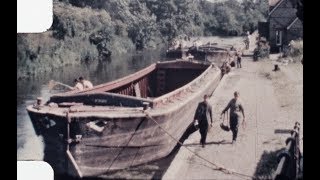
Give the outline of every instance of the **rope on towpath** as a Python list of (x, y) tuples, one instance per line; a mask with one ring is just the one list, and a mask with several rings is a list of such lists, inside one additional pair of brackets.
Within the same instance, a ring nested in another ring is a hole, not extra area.
[(255, 179), (254, 178), (254, 177), (249, 175), (243, 174), (235, 171), (229, 170), (225, 168), (221, 165), (217, 165), (217, 164), (212, 162), (201, 156), (196, 153), (189, 148), (183, 145), (183, 143), (182, 143), (174, 137), (168, 132), (163, 128), (161, 126), (154, 118), (149, 115), (150, 114), (144, 111), (144, 114), (145, 112), (147, 118), (151, 120), (158, 125), (159, 128), (161, 129), (169, 136), (175, 141), (183, 147), (185, 148), (193, 154), (199, 158), (207, 162), (217, 168), (215, 169), (219, 171), (220, 171), (226, 174), (232, 174), (240, 176), (247, 178)]

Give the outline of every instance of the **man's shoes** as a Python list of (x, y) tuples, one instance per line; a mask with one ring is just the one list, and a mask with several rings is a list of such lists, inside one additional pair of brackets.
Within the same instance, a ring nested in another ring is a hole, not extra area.
[(232, 140), (232, 143), (231, 144), (235, 145), (236, 144), (236, 140)]
[(206, 147), (205, 146), (205, 144), (202, 144), (202, 148)]

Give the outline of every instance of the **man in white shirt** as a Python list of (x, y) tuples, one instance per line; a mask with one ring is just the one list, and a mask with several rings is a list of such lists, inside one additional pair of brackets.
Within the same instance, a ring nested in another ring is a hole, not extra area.
[(84, 89), (93, 88), (93, 84), (89, 81), (84, 79), (83, 77), (79, 77), (79, 80), (82, 84)]
[(187, 60), (192, 61), (194, 58), (193, 54), (192, 56), (191, 53), (188, 53)]
[(76, 90), (83, 90), (84, 88), (84, 87), (81, 82), (77, 79), (74, 80), (75, 85), (73, 89)]

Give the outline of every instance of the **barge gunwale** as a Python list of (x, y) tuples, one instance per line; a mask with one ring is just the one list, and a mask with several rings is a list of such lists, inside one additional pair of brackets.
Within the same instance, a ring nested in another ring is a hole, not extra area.
[[(161, 114), (165, 114), (169, 113), (186, 104), (189, 98), (193, 98), (193, 96), (187, 96), (187, 98), (182, 101), (176, 98), (182, 94), (190, 94), (187, 92), (191, 91), (192, 87), (197, 85), (200, 81), (202, 81), (212, 68), (215, 68), (215, 70), (220, 71), (219, 69), (212, 64), (201, 62), (190, 62), (178, 60), (174, 62), (198, 63), (202, 65), (209, 65), (204, 72), (190, 82), (183, 86), (168, 93), (158, 97), (152, 100), (145, 98), (141, 98), (132, 96), (113, 93), (107, 92), (101, 92), (97, 93), (93, 92), (82, 92), (87, 95), (96, 94), (109, 95), (131, 99), (139, 100), (150, 103), (151, 108), (147, 110), (150, 114), (156, 116)], [(126, 107), (126, 109), (131, 111), (124, 111), (124, 107), (110, 106), (79, 106), (80, 107), (89, 107), (85, 112), (78, 112), (80, 111), (70, 109), (71, 107), (76, 108), (77, 106), (71, 106), (70, 108), (60, 108), (62, 107), (54, 108), (47, 107), (42, 110), (33, 109), (32, 105), (27, 107), (27, 110), (35, 113), (53, 115), (61, 117), (65, 117), (67, 112), (71, 110), (70, 117), (87, 117), (110, 118), (118, 118), (145, 117), (142, 107)], [(97, 108), (105, 107), (105, 109), (100, 112), (94, 111), (95, 107)], [(163, 64), (169, 64), (173, 62), (160, 62)], [(73, 94), (68, 94), (63, 97), (74, 96)], [(163, 108), (164, 105), (168, 106), (168, 108)], [(193, 91), (189, 93), (194, 94)], [(203, 87), (204, 89), (207, 87)], [(108, 113), (104, 112), (108, 111)], [(219, 73), (215, 74), (218, 75)], [(78, 94), (74, 95), (77, 96)]]

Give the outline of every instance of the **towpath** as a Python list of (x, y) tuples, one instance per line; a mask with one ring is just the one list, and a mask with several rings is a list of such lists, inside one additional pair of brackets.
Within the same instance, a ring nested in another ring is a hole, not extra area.
[[(182, 146), (162, 178), (167, 179), (251, 179), (253, 178), (270, 179), (274, 170), (276, 169), (277, 161), (276, 155), (281, 149), (285, 147), (285, 141), (291, 134), (274, 133), (278, 130), (287, 129), (292, 129), (296, 121), (300, 122), (301, 126), (300, 132), (303, 133), (303, 68), (300, 63), (296, 63), (285, 66), (280, 66), (281, 70), (276, 72), (272, 71), (274, 67), (273, 61), (268, 60), (253, 62), (252, 57), (244, 56), (242, 63), (243, 67), (238, 69), (233, 69), (228, 75), (224, 76), (220, 84), (211, 97), (209, 101), (213, 108), (214, 124), (209, 130), (207, 138), (207, 144), (204, 149), (199, 145), (200, 133), (196, 132), (190, 135), (188, 139), (184, 141), (184, 146), (186, 146), (199, 155), (230, 170), (238, 172), (244, 175), (231, 174), (227, 174), (215, 169), (213, 165), (199, 158)], [(234, 91), (239, 91), (244, 107), (247, 125), (245, 129), (239, 126), (238, 139), (236, 145), (231, 144), (232, 136), (231, 132), (225, 132), (219, 126), (222, 121), (220, 119), (220, 113), (232, 97)], [(252, 55), (252, 51), (246, 53)], [(300, 150), (303, 151), (302, 145)]]

